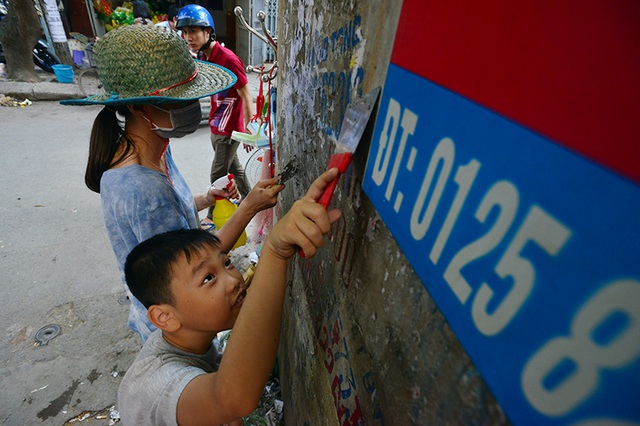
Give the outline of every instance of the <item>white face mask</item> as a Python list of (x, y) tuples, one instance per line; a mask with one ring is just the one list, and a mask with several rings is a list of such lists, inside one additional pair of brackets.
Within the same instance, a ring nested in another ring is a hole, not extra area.
[(159, 136), (166, 139), (173, 138), (179, 138), (191, 134), (197, 130), (202, 119), (202, 114), (199, 100), (192, 103), (184, 107), (170, 110), (166, 110), (158, 106), (152, 105), (155, 108), (165, 112), (169, 113), (172, 126), (172, 128), (163, 128), (158, 126), (150, 120), (145, 117), (145, 118), (152, 126), (152, 130)]

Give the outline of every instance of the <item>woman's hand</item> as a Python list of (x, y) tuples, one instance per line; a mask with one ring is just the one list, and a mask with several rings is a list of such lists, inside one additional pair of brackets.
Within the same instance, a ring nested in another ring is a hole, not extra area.
[(277, 202), (277, 195), (284, 189), (284, 185), (277, 185), (279, 177), (259, 181), (243, 200), (241, 205), (248, 209), (255, 214), (263, 210), (273, 207)]
[(219, 198), (237, 199), (239, 196), (235, 180), (234, 178), (228, 188), (222, 189), (218, 189), (211, 187), (207, 190), (206, 196), (211, 205), (215, 204), (214, 200), (216, 197)]
[(224, 225), (216, 233), (221, 242), (221, 247), (223, 251), (227, 251), (231, 249), (240, 236), (242, 232), (258, 212), (272, 207), (276, 204), (278, 193), (284, 189), (284, 185), (277, 185), (278, 178), (274, 178), (258, 182), (245, 198), (243, 199), (238, 208)]
[(232, 179), (230, 184), (224, 191), (228, 192), (226, 193), (228, 194), (224, 197), (227, 198), (234, 199), (238, 199), (239, 195), (236, 182), (235, 179)]

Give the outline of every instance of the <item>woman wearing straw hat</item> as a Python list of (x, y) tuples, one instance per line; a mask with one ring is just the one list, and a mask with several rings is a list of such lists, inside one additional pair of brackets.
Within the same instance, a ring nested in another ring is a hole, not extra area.
[[(168, 139), (193, 133), (201, 122), (200, 98), (228, 89), (237, 80), (231, 72), (217, 65), (193, 60), (183, 40), (169, 28), (133, 25), (114, 29), (96, 43), (92, 51), (104, 93), (77, 100), (60, 101), (67, 105), (105, 105), (94, 121), (90, 140), (89, 157), (85, 177), (86, 185), (93, 191), (100, 193), (106, 228), (122, 274), (127, 254), (140, 242), (162, 232), (200, 227), (197, 211), (215, 205), (215, 195), (237, 196), (235, 188), (227, 195), (211, 188), (207, 193), (193, 196), (172, 158)], [(276, 184), (277, 178), (259, 182), (225, 225), (216, 233), (225, 251), (229, 251), (256, 212), (275, 206), (277, 194), (285, 187)], [(155, 328), (148, 320), (145, 307), (129, 292), (123, 277), (123, 283), (131, 301), (129, 325), (144, 341)]]

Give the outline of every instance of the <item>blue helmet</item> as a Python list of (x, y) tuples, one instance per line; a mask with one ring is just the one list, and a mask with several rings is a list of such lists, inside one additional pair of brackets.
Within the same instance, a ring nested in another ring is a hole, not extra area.
[(189, 26), (206, 27), (212, 28), (212, 31), (215, 31), (215, 27), (213, 19), (211, 15), (207, 9), (197, 4), (190, 4), (181, 8), (177, 15), (176, 29)]

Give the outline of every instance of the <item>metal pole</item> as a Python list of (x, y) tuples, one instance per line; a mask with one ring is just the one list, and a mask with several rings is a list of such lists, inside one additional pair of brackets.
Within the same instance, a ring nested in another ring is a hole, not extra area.
[(46, 39), (49, 46), (49, 52), (54, 58), (58, 63), (63, 63), (62, 62), (55, 52), (54, 45), (49, 29), (48, 24), (45, 18), (44, 14), (45, 14), (43, 6), (42, 0), (33, 0), (37, 2), (37, 10), (40, 21), (45, 35), (45, 39)]

